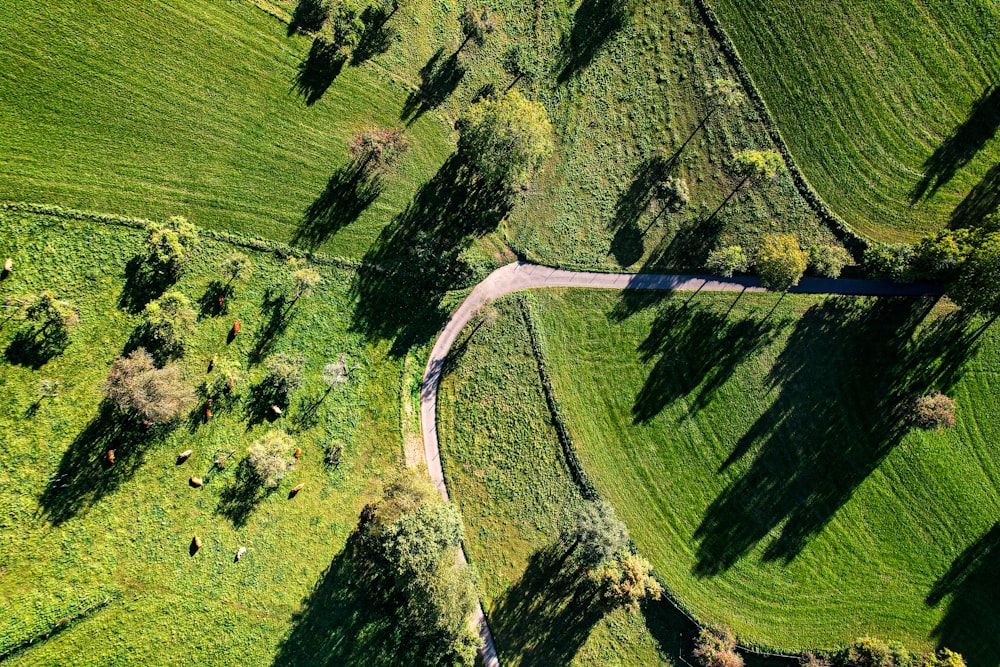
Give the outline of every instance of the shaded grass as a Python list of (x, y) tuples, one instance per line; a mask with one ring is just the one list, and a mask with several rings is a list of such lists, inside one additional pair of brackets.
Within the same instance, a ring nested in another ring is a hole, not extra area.
[[(394, 126), (407, 95), (406, 86), (371, 68), (348, 67), (321, 94), (311, 79), (310, 107), (292, 88), (300, 62), (312, 78), (328, 77), (315, 62), (326, 62), (305, 37), (286, 37), (284, 27), (249, 4), (146, 0), (92, 5), (38, 2), (0, 7), (8, 47), (0, 57), (0, 92), (8, 118), (0, 130), (0, 199), (33, 201), (145, 217), (188, 216), (195, 224), (287, 241), (303, 234), (308, 249), (319, 247), (342, 256), (359, 257), (384, 224), (404, 206), (418, 184), (432, 174), (449, 150), (448, 126), (430, 115), (408, 128), (412, 149), (376, 197), (357, 204), (353, 192), (328, 185), (348, 158), (347, 143), (353, 130), (373, 124)], [(330, 222), (327, 210), (355, 207), (350, 217)]]
[(503, 665), (552, 665), (663, 664), (666, 648), (658, 645), (644, 625), (644, 617), (618, 612), (602, 618), (575, 566), (561, 557), (564, 550), (555, 545), (561, 518), (581, 500), (566, 465), (546, 408), (530, 340), (515, 295), (489, 305), (483, 319), (466, 327), (451, 355), (439, 395), (438, 416), (443, 459), (450, 497), (460, 505), (466, 525), (466, 550), (480, 577), (480, 591)]
[[(998, 334), (942, 306), (917, 300), (822, 298), (789, 295), (681, 294), (651, 297), (623, 316), (618, 292), (553, 290), (533, 295), (556, 391), (584, 466), (601, 494), (613, 502), (666, 585), (699, 620), (730, 625), (744, 643), (788, 651), (837, 647), (865, 634), (897, 639), (921, 650), (944, 644), (963, 653), (973, 667), (1000, 665), (999, 621), (990, 606), (976, 604), (997, 582), (988, 569), (996, 548), (989, 533), (1000, 500), (998, 460), (990, 446), (999, 426), (988, 411), (997, 370)], [(957, 400), (959, 426), (947, 432), (913, 432), (903, 429), (892, 409), (901, 397), (935, 387)]]
[(1000, 29), (1000, 8), (988, 0), (923, 2), (917, 0), (816, 2), (779, 1), (765, 4), (715, 0), (714, 4), (805, 174), (832, 208), (858, 231), (882, 241), (912, 241), (922, 234), (945, 227), (955, 207), (962, 202), (1000, 158), (996, 134), (1000, 121), (997, 84), (1000, 79), (1000, 50), (995, 37)]
[[(296, 613), (339, 551), (381, 474), (398, 466), (399, 363), (386, 356), (388, 346), (349, 332), (349, 273), (329, 265), (319, 265), (324, 281), (312, 296), (300, 299), (266, 353), (299, 353), (305, 357), (305, 382), (279, 421), (251, 426), (239, 402), (227, 406), (218, 401), (213, 419), (206, 421), (199, 402), (188, 423), (153, 432), (124, 424), (101, 400), (100, 386), (113, 359), (121, 352), (141, 318), (118, 307), (127, 264), (140, 249), (145, 232), (127, 227), (7, 211), (0, 214), (0, 253), (14, 257), (16, 270), (0, 284), (0, 298), (49, 288), (81, 309), (81, 323), (71, 331), (67, 348), (36, 370), (0, 361), (0, 532), (0, 596), (5, 612), (0, 622), (0, 654), (49, 630), (108, 596), (113, 601), (48, 640), (9, 659), (10, 664), (65, 664), (67, 659), (96, 664), (268, 664), (298, 623)], [(240, 392), (244, 400), (264, 371), (248, 361), (266, 324), (265, 295), (288, 293), (288, 268), (275, 254), (239, 248), (253, 259), (254, 269), (248, 283), (234, 285), (225, 317), (204, 316), (199, 322), (182, 364), (188, 384), (200, 385), (213, 355), (238, 361), (248, 376)], [(287, 428), (303, 453), (274, 495), (245, 499), (238, 472), (248, 445), (268, 428)], [(194, 300), (218, 279), (218, 268), (233, 246), (205, 237), (176, 288)], [(362, 363), (350, 382), (310, 410), (327, 389), (320, 377), (323, 366), (342, 352)], [(322, 464), (327, 445), (345, 444), (341, 465), (333, 469)], [(59, 380), (59, 397), (39, 399), (40, 380)], [(13, 321), (0, 328), (0, 348), (9, 345), (21, 325)], [(243, 321), (242, 332), (228, 345), (226, 335), (236, 317)], [(204, 544), (192, 557), (188, 547), (196, 533)], [(192, 475), (204, 478), (206, 486), (193, 489), (187, 482)], [(337, 641), (336, 634), (349, 628), (336, 625), (322, 641)], [(299, 482), (306, 487), (291, 500), (286, 491)], [(193, 456), (179, 464), (176, 453), (193, 448)], [(232, 562), (239, 546), (248, 548), (240, 563)], [(236, 450), (221, 469), (212, 462)], [(115, 448), (115, 465), (107, 465), (106, 451)], [(349, 636), (362, 652), (365, 641)]]

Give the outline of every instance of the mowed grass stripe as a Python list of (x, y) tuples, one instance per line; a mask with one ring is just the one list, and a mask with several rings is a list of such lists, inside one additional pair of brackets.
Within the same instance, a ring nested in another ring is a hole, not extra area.
[[(309, 108), (292, 87), (298, 66), (310, 47), (307, 38), (285, 38), (283, 25), (248, 4), (187, 1), (170, 4), (148, 0), (137, 3), (38, 3), (0, 8), (10, 46), (0, 53), (0, 103), (10, 120), (0, 131), (0, 198), (43, 202), (150, 217), (183, 214), (203, 225), (285, 240), (292, 238), (305, 210), (320, 196), (329, 177), (349, 159), (346, 145), (352, 131), (371, 124), (395, 125), (408, 91), (374, 66), (344, 69), (319, 102)], [(326, 248), (340, 255), (359, 256), (386, 222), (407, 203), (419, 183), (431, 176), (450, 149), (447, 126), (430, 113), (409, 128), (413, 149), (376, 203)]]
[[(915, 389), (958, 343), (942, 334), (954, 316), (940, 307), (926, 315), (899, 302), (786, 295), (671, 295), (620, 320), (619, 294), (590, 291), (552, 290), (534, 294), (554, 384), (586, 471), (627, 522), (637, 543), (681, 602), (703, 622), (728, 623), (747, 644), (787, 651), (837, 647), (865, 634), (900, 640), (920, 651), (944, 644), (964, 653), (973, 667), (1000, 665), (999, 618), (975, 597), (995, 588), (999, 549), (987, 538), (985, 553), (957, 578), (947, 574), (991, 530), (1000, 509), (997, 481), (999, 423), (992, 413), (1000, 340), (994, 329), (985, 331), (956, 372), (935, 374), (937, 386), (958, 400), (958, 427), (946, 432), (897, 432), (883, 428), (879, 399), (888, 377)], [(946, 594), (929, 604), (928, 597), (943, 585)]]
[(910, 240), (947, 224), (953, 210), (1000, 158), (1000, 142), (989, 140), (967, 165), (956, 161), (957, 171), (933, 196), (913, 201), (914, 192), (927, 172), (924, 164), (967, 118), (976, 100), (1000, 79), (1000, 48), (995, 37), (1000, 29), (1000, 7), (988, 0), (963, 2), (908, 0), (841, 0), (833, 3), (780, 1), (766, 4), (715, 0), (716, 7), (806, 175), (838, 213), (861, 232), (883, 241)]

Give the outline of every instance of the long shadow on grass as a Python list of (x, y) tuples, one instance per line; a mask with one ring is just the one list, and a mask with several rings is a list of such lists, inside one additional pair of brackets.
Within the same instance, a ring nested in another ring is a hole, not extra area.
[[(126, 419), (111, 404), (103, 402), (98, 413), (72, 442), (64, 453), (58, 469), (51, 477), (39, 500), (43, 512), (50, 522), (57, 525), (69, 520), (115, 491), (132, 477), (141, 466), (148, 450), (160, 442), (170, 429), (166, 427), (146, 427)], [(114, 449), (114, 464), (108, 464), (107, 453)]]
[(974, 327), (962, 313), (944, 316), (916, 331), (934, 302), (902, 298), (858, 299), (831, 298), (811, 308), (800, 318), (768, 376), (776, 399), (736, 444), (720, 472), (752, 453), (750, 467), (712, 502), (694, 535), (699, 543), (694, 574), (707, 577), (725, 571), (776, 530), (763, 555), (764, 560), (792, 560), (825, 525), (906, 433), (897, 409), (908, 396), (934, 389), (947, 391), (958, 377), (965, 359), (976, 346), (981, 327)]
[(293, 619), (293, 629), (273, 660), (274, 667), (300, 666), (319, 667), (360, 666), (365, 667), (426, 664), (421, 641), (414, 641), (414, 629), (408, 627), (408, 611), (392, 583), (386, 580), (377, 567), (363, 556), (355, 533), (320, 578), (316, 586)]
[(420, 84), (417, 90), (410, 93), (401, 112), (401, 119), (410, 125), (426, 112), (434, 109), (444, 102), (455, 90), (464, 76), (466, 71), (459, 61), (457, 53), (445, 57), (443, 47), (437, 50), (419, 72)]
[(940, 187), (948, 183), (961, 168), (968, 164), (989, 140), (993, 138), (1000, 126), (1000, 86), (995, 85), (986, 89), (972, 107), (968, 116), (934, 152), (923, 165), (924, 175), (911, 192), (911, 201), (916, 202), (925, 197), (932, 197)]
[(622, 267), (627, 267), (637, 262), (644, 252), (644, 235), (660, 216), (655, 215), (643, 230), (639, 220), (651, 207), (657, 187), (669, 174), (672, 163), (668, 158), (657, 156), (643, 161), (633, 173), (633, 180), (627, 189), (619, 196), (611, 226), (616, 231), (611, 244), (611, 253)]
[[(692, 414), (706, 405), (714, 392), (732, 376), (739, 364), (771, 343), (789, 323), (770, 318), (730, 320), (727, 312), (697, 303), (689, 303), (691, 296), (670, 295), (659, 309), (647, 337), (638, 348), (643, 362), (655, 361), (644, 385), (637, 396), (632, 410), (634, 423), (645, 423), (657, 416), (666, 406), (683, 397), (688, 397), (688, 408)], [(733, 296), (735, 302), (742, 294)]]
[(133, 314), (141, 312), (148, 303), (162, 295), (174, 280), (153, 269), (151, 258), (145, 254), (139, 254), (130, 259), (125, 268), (125, 283), (119, 298), (119, 307)]
[(588, 638), (595, 624), (602, 618), (604, 613), (589, 578), (573, 562), (564, 546), (553, 544), (532, 554), (525, 572), (519, 581), (507, 590), (497, 602), (490, 619), (500, 651), (506, 661), (519, 655), (521, 665), (568, 665)]
[(955, 209), (952, 214), (950, 226), (954, 229), (978, 225), (985, 217), (997, 211), (1000, 206), (1000, 163), (991, 168), (984, 177)]
[(63, 353), (69, 344), (69, 337), (65, 328), (57, 328), (46, 331), (34, 326), (24, 326), (15, 335), (5, 350), (4, 355), (9, 363), (37, 370), (53, 358)]
[(396, 10), (390, 10), (380, 7), (369, 6), (361, 13), (361, 19), (365, 27), (356, 47), (352, 50), (351, 64), (356, 66), (362, 64), (373, 57), (387, 52), (395, 42), (400, 40), (400, 33), (392, 26), (386, 24)]
[(272, 351), (277, 341), (286, 329), (291, 319), (293, 304), (289, 304), (286, 295), (278, 292), (269, 287), (265, 292), (261, 307), (261, 315), (264, 321), (264, 326), (257, 331), (253, 346), (248, 355), (248, 362), (252, 365), (258, 364)]
[(1000, 593), (1000, 523), (996, 523), (992, 528), (964, 551), (953, 563), (949, 570), (933, 587), (926, 600), (928, 605), (937, 607), (946, 597), (950, 597), (944, 617), (932, 633), (941, 646), (960, 652), (970, 664), (986, 667), (996, 667), (1000, 662), (1000, 616), (997, 609), (997, 600)]
[(322, 97), (341, 71), (346, 61), (345, 57), (341, 55), (337, 46), (317, 37), (313, 41), (306, 57), (299, 65), (294, 81), (293, 88), (305, 101), (308, 106), (315, 104)]
[(237, 465), (234, 478), (229, 485), (225, 487), (220, 494), (219, 501), (216, 511), (233, 523), (234, 527), (239, 528), (245, 525), (257, 504), (273, 493), (277, 489), (264, 487), (248, 460), (244, 458)]
[(563, 68), (558, 77), (558, 82), (562, 84), (591, 63), (601, 48), (612, 36), (623, 28), (627, 19), (627, 7), (624, 0), (582, 0), (574, 15), (573, 25), (569, 33), (562, 38)]
[(440, 329), (448, 315), (440, 305), (447, 291), (468, 285), (473, 272), (460, 255), (476, 236), (494, 230), (510, 209), (511, 203), (508, 191), (501, 186), (481, 180), (459, 154), (454, 154), (444, 164), (434, 177), (419, 190), (414, 199), (392, 224), (385, 228), (366, 255), (351, 287), (355, 302), (352, 328), (368, 337), (393, 340), (392, 353), (400, 356), (415, 343), (425, 342)]
[(305, 211), (301, 222), (292, 239), (292, 244), (313, 251), (320, 247), (330, 236), (357, 219), (360, 214), (379, 197), (382, 191), (382, 184), (378, 174), (373, 175), (355, 160), (335, 170), (324, 190)]

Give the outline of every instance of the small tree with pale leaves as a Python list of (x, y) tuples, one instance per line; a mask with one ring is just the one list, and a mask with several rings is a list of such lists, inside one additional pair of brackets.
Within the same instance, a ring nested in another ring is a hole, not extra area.
[(295, 447), (295, 442), (289, 435), (279, 430), (270, 430), (248, 448), (248, 462), (258, 481), (263, 487), (276, 488), (287, 472), (292, 466), (294, 461), (293, 454)]
[(728, 278), (733, 276), (735, 272), (743, 272), (747, 270), (748, 263), (748, 259), (742, 247), (738, 245), (729, 245), (717, 249), (711, 252), (706, 261), (706, 267), (713, 273)]
[(485, 42), (487, 36), (495, 31), (496, 26), (492, 18), (488, 6), (481, 9), (468, 8), (460, 14), (458, 19), (464, 38), (456, 53), (461, 52), (470, 40), (478, 46), (482, 46)]
[(646, 600), (659, 600), (663, 593), (663, 588), (652, 575), (652, 566), (646, 559), (628, 550), (618, 551), (615, 557), (602, 564), (593, 574), (593, 579), (597, 584), (602, 599), (606, 605), (612, 609), (622, 607), (631, 613), (637, 613), (642, 602)]
[(163, 424), (176, 419), (194, 403), (194, 392), (184, 385), (181, 369), (175, 364), (168, 364), (162, 368), (157, 368), (151, 355), (141, 347), (126, 356), (120, 357), (113, 363), (104, 385), (105, 396), (123, 414), (147, 424)]

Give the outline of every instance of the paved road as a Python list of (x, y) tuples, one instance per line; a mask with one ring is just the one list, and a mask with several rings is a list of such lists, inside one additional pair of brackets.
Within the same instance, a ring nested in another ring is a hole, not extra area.
[[(457, 336), (479, 309), (492, 300), (514, 291), (532, 288), (549, 287), (697, 291), (734, 291), (765, 292), (757, 278), (724, 278), (692, 275), (603, 273), (568, 271), (517, 261), (496, 270), (476, 286), (451, 317), (433, 346), (424, 374), (421, 391), (421, 423), (426, 463), (433, 483), (445, 500), (449, 499), (440, 458), (436, 425), (436, 399), (444, 363)], [(932, 284), (898, 284), (889, 281), (805, 278), (790, 292), (863, 296), (921, 296), (942, 294), (940, 286)], [(486, 667), (500, 667), (492, 636), (480, 603), (476, 612), (476, 621), (483, 643), (482, 656)], [(458, 561), (465, 563), (465, 555), (462, 551)]]

